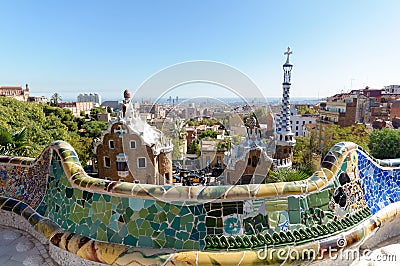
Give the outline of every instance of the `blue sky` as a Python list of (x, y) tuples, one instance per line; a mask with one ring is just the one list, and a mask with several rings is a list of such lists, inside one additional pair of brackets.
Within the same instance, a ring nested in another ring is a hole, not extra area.
[[(398, 15), (400, 1), (195, 1), (16, 1), (0, 1), (1, 18), (0, 29), (0, 85), (22, 85), (29, 82), (32, 95), (50, 95), (57, 91), (65, 99), (73, 99), (81, 92), (99, 92), (105, 99), (120, 98), (125, 87), (134, 92), (145, 80), (155, 73), (171, 65), (192, 60), (211, 60), (227, 64), (240, 70), (253, 79), (266, 97), (281, 97), (283, 53), (289, 45), (294, 52), (292, 58), (293, 68), (291, 96), (296, 97), (325, 97), (339, 92), (366, 87), (381, 88), (385, 85), (400, 84), (400, 23)], [(191, 96), (200, 89), (205, 94), (220, 97), (226, 94), (223, 89), (199, 84), (196, 90), (194, 85), (180, 91), (181, 97)]]

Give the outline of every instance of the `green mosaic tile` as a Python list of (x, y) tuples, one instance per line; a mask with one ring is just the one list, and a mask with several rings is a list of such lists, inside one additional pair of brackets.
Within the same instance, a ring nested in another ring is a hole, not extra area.
[(180, 211), (179, 215), (182, 216), (190, 212), (190, 210), (186, 207), (182, 207)]
[(146, 218), (147, 220), (154, 221), (154, 220), (156, 216), (156, 214), (154, 213), (149, 214)]
[(159, 229), (160, 225), (159, 223), (151, 222), (150, 221), (151, 228), (156, 231)]
[(171, 213), (176, 216), (179, 215), (180, 211), (180, 210), (177, 206), (173, 205), (171, 205), (170, 208), (170, 213)]
[(175, 247), (176, 245), (176, 240), (175, 238), (170, 236), (166, 236), (166, 242), (167, 246), (171, 246)]
[(120, 198), (113, 196), (112, 195), (110, 200), (112, 204), (117, 205), (120, 203)]
[(133, 198), (129, 198), (129, 206), (132, 210), (137, 211), (142, 209), (143, 207), (144, 209), (144, 201), (139, 199)]
[(117, 234), (114, 234), (110, 239), (111, 242), (116, 243), (122, 243), (123, 241), (121, 236)]
[(111, 198), (109, 195), (103, 194), (100, 196), (105, 200), (103, 201), (110, 202)]
[(168, 222), (172, 222), (172, 220), (177, 216), (170, 212), (168, 213), (167, 214), (167, 220)]
[(296, 210), (289, 210), (289, 222), (292, 224), (296, 224), (301, 222), (301, 216), (300, 211)]
[(148, 208), (152, 205), (154, 205), (155, 201), (153, 200), (145, 200), (144, 203), (144, 208)]
[(167, 205), (170, 205), (168, 203), (161, 201), (156, 201), (157, 206), (161, 209), (160, 210), (164, 208), (166, 204)]
[(306, 197), (300, 199), (300, 205), (301, 209), (306, 210), (309, 208), (309, 201), (308, 203), (309, 199), (307, 195)]
[(114, 221), (112, 223), (111, 221), (108, 225), (108, 229), (109, 228), (117, 232), (118, 230), (119, 232), (118, 222)]
[(148, 229), (151, 228), (150, 222), (146, 220), (144, 220), (140, 227), (140, 228), (144, 229)]
[(159, 212), (163, 210), (163, 207), (160, 206), (158, 201), (157, 200), (155, 207), (156, 205), (157, 211), (158, 212)]
[(105, 231), (106, 230), (104, 230), (99, 227), (98, 229), (97, 227), (97, 239), (101, 241), (106, 241), (107, 239), (107, 235)]
[(139, 236), (138, 246), (139, 244), (139, 246), (148, 247), (152, 247), (152, 241), (151, 237), (145, 236)]
[(177, 239), (174, 244), (175, 248), (178, 249), (182, 249), (183, 247), (183, 241), (178, 239)]
[(168, 242), (165, 240), (155, 239), (157, 240), (153, 241), (153, 248), (161, 247), (166, 246), (164, 245)]
[(163, 209), (165, 212), (169, 212), (171, 205), (172, 204), (165, 204), (163, 208)]
[(300, 199), (299, 197), (289, 196), (288, 199), (288, 209), (291, 210), (300, 210)]
[(94, 193), (93, 196), (93, 201), (95, 202), (99, 201), (100, 197), (100, 194), (96, 193)]
[(191, 241), (186, 241), (183, 246), (183, 249), (194, 249), (194, 243)]
[(159, 230), (166, 230), (164, 229), (168, 228), (168, 224), (166, 222), (162, 222), (164, 223), (161, 223)]
[(188, 223), (184, 226), (186, 227), (186, 231), (191, 232), (193, 228), (194, 223), (193, 225), (193, 223)]
[(182, 232), (178, 232), (176, 235), (177, 238), (187, 240), (189, 238), (189, 234), (187, 232), (181, 231)]
[(113, 235), (115, 235), (116, 232), (108, 227), (107, 227), (106, 231), (107, 237), (107, 239), (111, 239)]
[(136, 222), (138, 228), (141, 227), (142, 223), (143, 223), (144, 219), (140, 218), (141, 219), (137, 219)]
[(125, 237), (123, 241), (123, 243), (127, 245), (136, 246), (138, 239), (132, 236), (133, 235), (129, 235)]
[(180, 221), (180, 217), (175, 217), (171, 225), (171, 229), (172, 228), (176, 230), (180, 230), (180, 224), (181, 226)]
[(90, 231), (89, 227), (87, 225), (81, 224), (77, 226), (76, 225), (75, 232), (77, 233), (85, 236), (89, 235)]
[(79, 189), (74, 189), (74, 191), (73, 196), (77, 199), (82, 199), (83, 197), (83, 191)]
[(181, 218), (181, 225), (184, 225), (188, 223), (193, 223), (194, 219), (193, 215), (191, 214), (187, 214), (189, 215), (186, 215), (182, 217)]
[(142, 208), (139, 212), (139, 216), (142, 218), (146, 218), (148, 214), (148, 211), (145, 207), (143, 210)]

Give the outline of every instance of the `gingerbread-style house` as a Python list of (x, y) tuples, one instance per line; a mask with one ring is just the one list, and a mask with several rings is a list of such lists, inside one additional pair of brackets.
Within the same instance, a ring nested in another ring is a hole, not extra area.
[(124, 106), (117, 120), (111, 121), (109, 127), (103, 134), (100, 140), (95, 143), (94, 151), (97, 157), (98, 172), (100, 178), (138, 183), (155, 184), (162, 185), (160, 184), (172, 183), (172, 168), (171, 153), (173, 149), (171, 141), (165, 137), (161, 131), (151, 126), (137, 114), (130, 100), (130, 95), (127, 89), (124, 93)]

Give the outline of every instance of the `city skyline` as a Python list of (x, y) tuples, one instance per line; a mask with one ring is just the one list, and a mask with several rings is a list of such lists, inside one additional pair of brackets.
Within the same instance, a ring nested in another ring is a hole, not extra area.
[[(340, 92), (364, 87), (381, 88), (385, 85), (398, 84), (399, 61), (400, 57), (395, 45), (400, 42), (400, 36), (396, 35), (396, 13), (400, 4), (394, 1), (375, 2), (371, 1), (361, 1), (326, 3), (278, 3), (257, 1), (243, 5), (236, 1), (191, 3), (178, 1), (145, 3), (131, 2), (110, 3), (101, 1), (43, 2), (35, 3), (27, 1), (15, 2), (8, 1), (1, 4), (5, 21), (0, 27), (2, 41), (0, 45), (2, 64), (0, 68), (0, 85), (22, 85), (28, 82), (33, 95), (51, 96), (56, 91), (66, 99), (75, 99), (80, 92), (97, 92), (105, 99), (119, 98), (122, 90), (127, 88), (133, 92), (147, 79), (159, 71), (172, 65), (195, 60), (208, 60), (224, 63), (241, 71), (250, 77), (261, 90), (265, 97), (281, 97), (283, 53), (288, 45), (294, 52), (291, 58), (294, 65), (292, 97), (326, 97)], [(216, 97), (231, 96), (226, 90), (210, 84), (190, 84), (184, 86), (174, 94), (184, 98), (191, 96), (199, 91)]]

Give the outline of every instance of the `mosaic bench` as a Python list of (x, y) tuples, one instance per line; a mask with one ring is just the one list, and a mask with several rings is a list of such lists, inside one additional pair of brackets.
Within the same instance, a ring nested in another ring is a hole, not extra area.
[(85, 173), (73, 148), (67, 142), (57, 141), (48, 146), (37, 159), (14, 157), (0, 157), (0, 205), (2, 213), (12, 213), (27, 221), (34, 230), (47, 239), (51, 249), (55, 250), (52, 256), (59, 263), (67, 265), (69, 260), (63, 260), (56, 253), (62, 250), (68, 254), (85, 259), (88, 265), (99, 263), (117, 265), (177, 265), (181, 264), (212, 265), (254, 265), (299, 263), (298, 258), (290, 258), (291, 252), (313, 252), (308, 260), (326, 259), (325, 249), (338, 250), (358, 245), (386, 226), (391, 226), (400, 215), (399, 199), (400, 171), (397, 161), (377, 160), (368, 155), (362, 148), (353, 143), (339, 143), (332, 148), (321, 164), (321, 169), (305, 180), (295, 182), (226, 186), (195, 186), (191, 187), (168, 185), (161, 186), (120, 182), (92, 178)]

